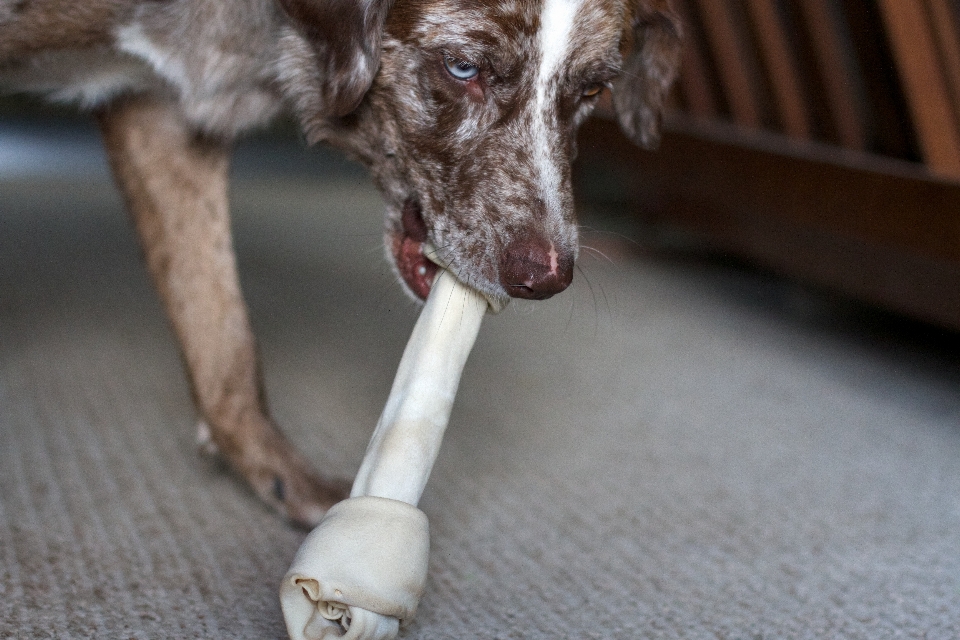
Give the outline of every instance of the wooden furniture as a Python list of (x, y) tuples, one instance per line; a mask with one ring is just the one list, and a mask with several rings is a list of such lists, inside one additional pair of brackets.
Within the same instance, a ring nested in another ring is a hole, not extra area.
[(715, 246), (803, 280), (823, 284), (858, 298), (954, 330), (960, 329), (960, 4), (950, 0), (674, 0), (687, 28), (683, 69), (659, 152), (636, 150), (619, 135), (609, 114), (585, 125), (580, 139), (582, 167), (604, 168), (631, 186), (630, 200), (647, 221), (694, 231)]

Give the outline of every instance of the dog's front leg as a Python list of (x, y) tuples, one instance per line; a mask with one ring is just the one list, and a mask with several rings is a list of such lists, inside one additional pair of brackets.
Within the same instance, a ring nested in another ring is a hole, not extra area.
[(315, 524), (327, 508), (345, 496), (348, 485), (317, 476), (266, 415), (256, 347), (239, 284), (230, 232), (227, 189), (229, 144), (193, 133), (174, 105), (142, 98), (122, 100), (98, 113), (113, 173), (124, 195), (142, 243), (146, 261), (181, 346), (196, 404), (218, 450), (260, 497), (298, 523)]

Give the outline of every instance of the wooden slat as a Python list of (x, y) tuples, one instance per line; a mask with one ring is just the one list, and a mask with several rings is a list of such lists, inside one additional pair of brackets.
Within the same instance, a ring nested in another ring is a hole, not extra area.
[(758, 91), (749, 64), (755, 55), (742, 39), (730, 3), (716, 0), (696, 0), (708, 43), (712, 51), (715, 63), (733, 119), (739, 124), (754, 128), (761, 126), (762, 120), (762, 109)]
[(713, 82), (701, 49), (702, 42), (696, 37), (701, 35), (694, 30), (694, 24), (686, 0), (681, 0), (675, 3), (675, 8), (684, 24), (686, 41), (683, 48), (680, 77), (678, 81), (686, 103), (686, 108), (692, 115), (703, 118), (719, 117), (720, 111), (713, 89)]
[(960, 178), (960, 128), (956, 119), (933, 35), (933, 27), (928, 21), (923, 0), (878, 0), (878, 4), (898, 67), (925, 161), (932, 170), (946, 176)]
[(935, 40), (940, 54), (940, 58), (954, 112), (955, 121), (960, 122), (960, 27), (957, 23), (956, 15), (949, 0), (926, 0), (931, 23), (933, 27)]
[(775, 0), (747, 0), (746, 5), (751, 18), (755, 24), (763, 65), (766, 69), (773, 91), (779, 118), (786, 134), (796, 139), (806, 139), (811, 137), (811, 125), (809, 112), (801, 84), (794, 54), (791, 50), (785, 30), (777, 11)]
[(854, 62), (849, 59), (849, 52), (844, 45), (840, 27), (829, 5), (829, 0), (799, 0), (799, 6), (805, 26), (810, 34), (810, 44), (814, 52), (816, 67), (822, 79), (835, 130), (842, 146), (861, 151), (867, 147), (867, 131), (864, 114), (856, 88), (860, 83), (856, 75)]
[[(806, 281), (822, 284), (857, 298), (960, 331), (960, 182), (938, 179), (921, 165), (878, 158), (825, 145), (793, 144), (774, 134), (759, 132), (748, 137), (742, 130), (668, 121), (658, 152), (643, 151), (631, 145), (610, 121), (592, 120), (583, 125), (577, 171), (596, 171), (608, 176), (622, 174), (626, 193), (617, 194), (620, 208), (624, 198), (633, 198), (636, 214), (649, 223), (695, 231), (724, 253), (738, 255)], [(586, 180), (580, 193), (588, 191)]]

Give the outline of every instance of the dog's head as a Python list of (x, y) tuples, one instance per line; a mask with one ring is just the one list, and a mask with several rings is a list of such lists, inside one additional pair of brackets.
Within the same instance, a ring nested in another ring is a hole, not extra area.
[[(606, 86), (613, 90), (613, 101), (625, 133), (644, 147), (657, 143), (661, 107), (679, 63), (680, 25), (665, 0), (395, 0), (280, 0), (293, 20), (281, 69), (288, 93), (293, 99), (309, 136), (343, 146), (367, 165), (388, 199), (387, 246), (401, 279), (413, 294), (425, 298), (436, 268), (421, 254), (424, 243), (435, 245), (443, 261), (461, 280), (490, 297), (505, 301), (509, 297), (544, 299), (568, 286), (579, 249), (571, 189), (570, 164), (576, 153), (574, 135)], [(353, 9), (337, 14), (339, 5), (349, 5)]]

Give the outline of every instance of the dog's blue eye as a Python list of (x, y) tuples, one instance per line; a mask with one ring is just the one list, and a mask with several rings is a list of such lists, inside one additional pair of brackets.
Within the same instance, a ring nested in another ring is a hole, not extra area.
[(455, 79), (466, 81), (475, 78), (479, 73), (479, 68), (475, 65), (458, 59), (448, 55), (444, 57), (444, 63), (447, 70)]

